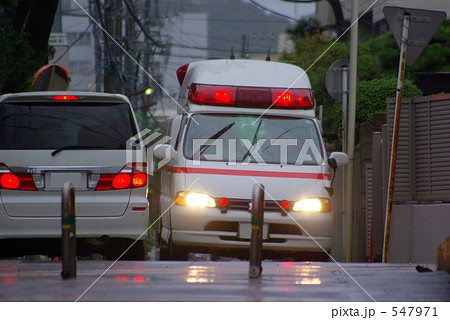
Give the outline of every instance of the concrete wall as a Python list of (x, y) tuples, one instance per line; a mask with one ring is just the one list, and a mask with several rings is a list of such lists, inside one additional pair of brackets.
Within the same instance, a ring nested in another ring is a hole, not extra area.
[(393, 209), (391, 225), (391, 232), (388, 256), (388, 262), (399, 263), (436, 263), (437, 249), (442, 242), (450, 235), (450, 204), (426, 204), (420, 205), (394, 205)]

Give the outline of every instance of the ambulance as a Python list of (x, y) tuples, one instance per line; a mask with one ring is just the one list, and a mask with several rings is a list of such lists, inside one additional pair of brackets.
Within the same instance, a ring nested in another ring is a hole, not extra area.
[(315, 102), (309, 79), (302, 68), (281, 62), (231, 59), (193, 62), (178, 69), (177, 74), (181, 86), (178, 101), (178, 114), (169, 120), (166, 134), (170, 140), (154, 147), (153, 153), (161, 170), (160, 225), (160, 258), (172, 260), (187, 259), (190, 252), (198, 252), (229, 256), (248, 256), (251, 231), (252, 190), (254, 185), (263, 185), (265, 189), (265, 203), (263, 233), (263, 251), (265, 256), (280, 255), (295, 257), (302, 253), (315, 253), (327, 260), (331, 246), (333, 229), (332, 180), (337, 167), (346, 165), (349, 159), (345, 153), (334, 152), (327, 156), (323, 137), (337, 136), (322, 131), (320, 122), (315, 118)]

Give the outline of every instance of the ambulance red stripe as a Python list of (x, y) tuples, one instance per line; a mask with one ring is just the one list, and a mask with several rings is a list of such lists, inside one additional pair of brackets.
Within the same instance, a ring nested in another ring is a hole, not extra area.
[(223, 169), (207, 168), (183, 167), (179, 167), (165, 166), (164, 170), (174, 173), (195, 174), (212, 174), (221, 175), (244, 176), (274, 177), (285, 178), (299, 178), (306, 179), (327, 180), (331, 180), (330, 174), (315, 173), (293, 172), (282, 172), (266, 171), (244, 170)]

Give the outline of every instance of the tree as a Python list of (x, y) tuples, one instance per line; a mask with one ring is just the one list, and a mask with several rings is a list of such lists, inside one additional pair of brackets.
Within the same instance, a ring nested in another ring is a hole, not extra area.
[(26, 91), (30, 89), (32, 80), (32, 75), (40, 66), (40, 59), (31, 59), (34, 53), (34, 51), (28, 42), (23, 36), (16, 33), (5, 16), (0, 15), (0, 93), (8, 93), (13, 92)]
[(6, 8), (5, 12), (8, 19), (2, 18), (1, 24), (5, 37), (2, 37), (2, 50), (0, 56), (2, 61), (7, 61), (5, 68), (1, 70), (6, 76), (2, 87), (0, 88), (2, 92), (15, 92), (24, 90), (24, 85), (30, 81), (30, 77), (37, 71), (39, 67), (48, 63), (48, 42), (59, 0), (19, 0), (14, 3), (11, 1), (2, 1), (2, 7)]
[[(357, 108), (356, 129), (362, 122), (372, 122), (372, 112), (385, 110), (385, 99), (389, 97), (395, 97), (396, 80), (398, 68), (399, 50), (390, 31), (381, 35), (359, 44), (358, 53), (358, 67)], [(339, 131), (341, 124), (341, 104), (334, 101), (327, 93), (325, 87), (325, 74), (330, 65), (338, 59), (349, 59), (349, 44), (345, 42), (338, 42), (332, 45), (334, 40), (317, 34), (294, 38), (294, 53), (284, 53), (281, 60), (292, 62), (306, 70), (310, 79), (317, 103), (324, 106), (323, 128), (327, 131)], [(450, 71), (450, 21), (446, 20), (435, 34), (430, 43), (413, 66), (407, 69), (404, 96), (410, 97), (422, 94), (413, 83), (416, 72), (439, 72)]]

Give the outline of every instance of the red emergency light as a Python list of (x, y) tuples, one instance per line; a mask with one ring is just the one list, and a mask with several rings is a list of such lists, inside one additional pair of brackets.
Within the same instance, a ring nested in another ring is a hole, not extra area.
[(199, 104), (216, 105), (235, 105), (236, 101), (236, 87), (228, 86), (207, 85), (197, 84), (191, 84), (189, 92), (189, 101), (195, 102)]
[(307, 89), (282, 89), (278, 88), (276, 89), (272, 89), (272, 99), (274, 107), (291, 108), (304, 108), (313, 107), (314, 104), (313, 99), (312, 91)]
[(312, 90), (308, 89), (269, 88), (265, 87), (252, 87), (230, 86), (219, 85), (191, 84), (188, 97), (191, 102), (204, 105), (216, 105), (231, 106), (247, 108), (267, 108), (271, 107), (277, 109), (310, 109), (314, 107), (314, 102)]
[(177, 69), (177, 78), (179, 82), (180, 86), (181, 86), (186, 74), (189, 64), (186, 64)]

